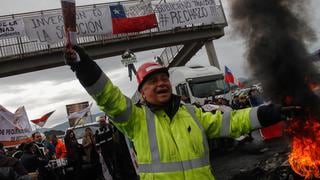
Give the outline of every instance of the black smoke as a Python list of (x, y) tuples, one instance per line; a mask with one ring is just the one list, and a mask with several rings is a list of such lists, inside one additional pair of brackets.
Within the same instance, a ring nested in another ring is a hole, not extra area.
[(238, 34), (246, 40), (246, 56), (253, 74), (252, 75), (262, 83), (266, 95), (271, 98), (274, 103), (282, 103), (285, 98), (289, 96), (293, 98), (292, 105), (299, 105), (318, 109), (320, 102), (319, 98), (312, 92), (308, 86), (312, 82), (320, 82), (317, 77), (317, 73), (315, 68), (310, 59), (310, 56), (306, 48), (306, 42), (311, 41), (315, 39), (315, 34), (307, 22), (306, 13), (308, 10), (309, 0), (233, 0), (231, 5), (232, 11), (231, 15), (232, 19), (231, 23), (235, 24), (235, 29)]

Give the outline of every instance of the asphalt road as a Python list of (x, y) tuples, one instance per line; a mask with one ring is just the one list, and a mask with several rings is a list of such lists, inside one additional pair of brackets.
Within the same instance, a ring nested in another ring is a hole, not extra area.
[(226, 152), (213, 152), (211, 160), (212, 165), (216, 179), (217, 180), (226, 180), (230, 179), (234, 176), (242, 171), (247, 171), (255, 168), (259, 162), (263, 161), (267, 159), (273, 155), (277, 153), (288, 152), (289, 150), (289, 141), (285, 136), (280, 138), (272, 139), (273, 140), (264, 141), (259, 138), (255, 138), (252, 142), (250, 142), (243, 144), (234, 146), (233, 149)]

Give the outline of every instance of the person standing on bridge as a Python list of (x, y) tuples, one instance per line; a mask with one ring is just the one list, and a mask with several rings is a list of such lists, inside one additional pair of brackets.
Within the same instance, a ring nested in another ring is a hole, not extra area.
[(276, 105), (268, 105), (238, 110), (231, 110), (223, 112), (217, 110), (215, 114), (208, 112), (204, 112), (199, 108), (186, 104), (181, 103), (180, 97), (172, 94), (172, 87), (170, 83), (168, 69), (154, 62), (149, 62), (141, 65), (137, 72), (138, 89), (142, 96), (145, 103), (134, 104), (131, 99), (122, 94), (118, 87), (114, 86), (111, 81), (103, 72), (95, 62), (88, 56), (82, 48), (75, 46), (74, 48), (65, 51), (66, 62), (76, 74), (77, 78), (87, 91), (95, 100), (102, 110), (112, 117), (113, 124), (122, 132), (133, 141), (137, 154), (137, 160), (139, 165), (140, 179), (145, 180), (153, 179), (155, 180), (178, 179), (194, 180), (195, 179), (208, 180), (214, 179), (209, 159), (209, 151), (207, 142), (207, 138), (226, 137), (237, 137), (258, 128), (272, 124), (281, 120), (281, 116), (285, 113), (281, 107)]

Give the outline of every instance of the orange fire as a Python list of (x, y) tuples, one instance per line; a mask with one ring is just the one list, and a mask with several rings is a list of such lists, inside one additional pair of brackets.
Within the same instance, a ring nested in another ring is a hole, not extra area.
[(296, 119), (291, 121), (288, 130), (289, 133), (292, 137), (292, 148), (291, 152), (289, 156), (289, 162), (292, 168), (295, 172), (301, 176), (305, 177), (305, 179), (320, 178), (320, 124), (318, 119), (313, 117), (309, 117), (306, 121)]

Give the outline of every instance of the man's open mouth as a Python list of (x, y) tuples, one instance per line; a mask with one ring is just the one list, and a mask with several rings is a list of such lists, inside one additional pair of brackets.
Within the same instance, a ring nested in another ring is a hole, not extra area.
[(164, 94), (169, 92), (169, 89), (167, 88), (158, 88), (156, 91), (157, 94)]

